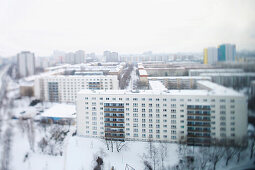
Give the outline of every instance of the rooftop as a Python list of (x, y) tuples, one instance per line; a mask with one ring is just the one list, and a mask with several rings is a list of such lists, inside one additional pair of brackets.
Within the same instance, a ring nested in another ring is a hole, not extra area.
[(204, 69), (190, 69), (189, 72), (244, 72), (243, 69), (223, 69), (215, 68), (217, 69), (211, 68), (206, 68)]
[(133, 95), (131, 94), (150, 95), (163, 95), (161, 94), (168, 95), (174, 95), (179, 96), (183, 95), (198, 96), (245, 96), (242, 94), (237, 92), (232, 89), (223, 87), (223, 86), (204, 80), (198, 81), (198, 83), (205, 86), (210, 90), (204, 89), (192, 89), (185, 90), (187, 89), (181, 90), (157, 90), (159, 89), (153, 90), (137, 90), (133, 91), (127, 90), (106, 90), (108, 91), (102, 90), (95, 90), (97, 91), (89, 90), (82, 90), (77, 94), (100, 94), (119, 95), (128, 94)]
[(204, 79), (211, 80), (211, 77), (207, 76), (209, 77), (203, 76), (170, 76), (168, 77), (148, 77), (149, 80), (157, 80), (164, 79), (162, 80), (167, 79), (183, 79), (183, 80), (187, 79), (188, 80), (193, 79), (202, 80), (200, 79), (206, 80)]
[(150, 88), (153, 90), (167, 90), (167, 88), (159, 81), (149, 81)]
[(148, 75), (146, 70), (139, 70), (139, 75), (147, 76)]
[(251, 72), (246, 72), (236, 73), (232, 72), (234, 73), (229, 73), (223, 72), (225, 73), (221, 72), (223, 73), (203, 73), (199, 75), (202, 76), (235, 76), (240, 77), (241, 76), (246, 77), (247, 76), (251, 77), (255, 77), (255, 73)]
[(56, 104), (54, 105), (50, 108), (47, 110), (43, 112), (41, 116), (43, 117), (47, 117), (64, 118), (74, 118), (76, 117), (75, 113), (76, 113), (75, 105), (69, 104)]

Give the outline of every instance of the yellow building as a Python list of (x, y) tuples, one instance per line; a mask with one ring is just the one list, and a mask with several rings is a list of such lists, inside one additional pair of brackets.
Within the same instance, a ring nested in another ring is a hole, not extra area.
[(204, 64), (208, 64), (208, 49), (206, 47), (204, 50), (204, 55), (203, 62)]

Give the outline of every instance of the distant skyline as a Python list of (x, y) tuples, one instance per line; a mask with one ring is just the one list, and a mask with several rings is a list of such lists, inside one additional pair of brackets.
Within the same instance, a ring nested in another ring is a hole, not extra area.
[(34, 52), (36, 56), (48, 56), (52, 54), (54, 50), (69, 51), (83, 50), (88, 53), (93, 52), (101, 55), (105, 50), (116, 51), (121, 54), (140, 53), (147, 51), (151, 51), (154, 53), (198, 52), (202, 52), (203, 48), (211, 46), (216, 46), (223, 43), (229, 43), (236, 44), (237, 51), (244, 50), (255, 50), (255, 1), (253, 0), (186, 0), (111, 0), (104, 1), (98, 0), (35, 0), (2, 0), (0, 3), (0, 56), (8, 56), (15, 55), (21, 51), (26, 50)]

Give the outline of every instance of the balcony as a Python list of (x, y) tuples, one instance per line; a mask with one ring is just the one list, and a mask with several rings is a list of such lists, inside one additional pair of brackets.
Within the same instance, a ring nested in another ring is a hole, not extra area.
[(208, 119), (193, 119), (189, 118), (186, 120), (191, 121), (202, 121), (202, 122), (206, 121), (207, 122), (212, 120)]
[(109, 135), (105, 135), (106, 138), (125, 138), (125, 136), (115, 136)]
[(103, 127), (108, 128), (126, 128), (123, 126), (116, 126), (106, 125)]
[(188, 127), (197, 127), (195, 126), (202, 127), (210, 127), (210, 124), (187, 124)]
[(198, 116), (210, 116), (212, 114), (208, 113), (187, 113), (187, 115)]
[(124, 108), (124, 106), (103, 106), (106, 108)]
[(119, 133), (124, 134), (126, 132), (122, 131), (118, 131), (110, 130), (105, 130), (105, 133)]
[(124, 113), (124, 109), (123, 111), (108, 111), (104, 110), (104, 113)]
[(210, 138), (210, 136), (206, 136), (192, 135), (187, 135), (187, 138)]
[(103, 122), (108, 123), (126, 123), (123, 121), (115, 121), (111, 120), (113, 121), (109, 120), (106, 120)]
[(189, 129), (186, 131), (191, 132), (206, 132), (210, 133), (211, 131), (210, 130), (206, 130), (202, 129), (204, 130), (194, 129)]
[(105, 116), (103, 117), (108, 118), (124, 118), (124, 114), (111, 114), (107, 113), (103, 115)]

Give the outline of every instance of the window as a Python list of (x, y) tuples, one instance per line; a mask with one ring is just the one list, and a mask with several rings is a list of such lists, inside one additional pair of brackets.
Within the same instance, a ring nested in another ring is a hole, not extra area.
[(138, 108), (133, 108), (133, 112), (138, 112)]
[(171, 118), (176, 118), (176, 115), (171, 115)]
[(176, 120), (171, 120), (172, 125), (173, 124), (176, 124)]

